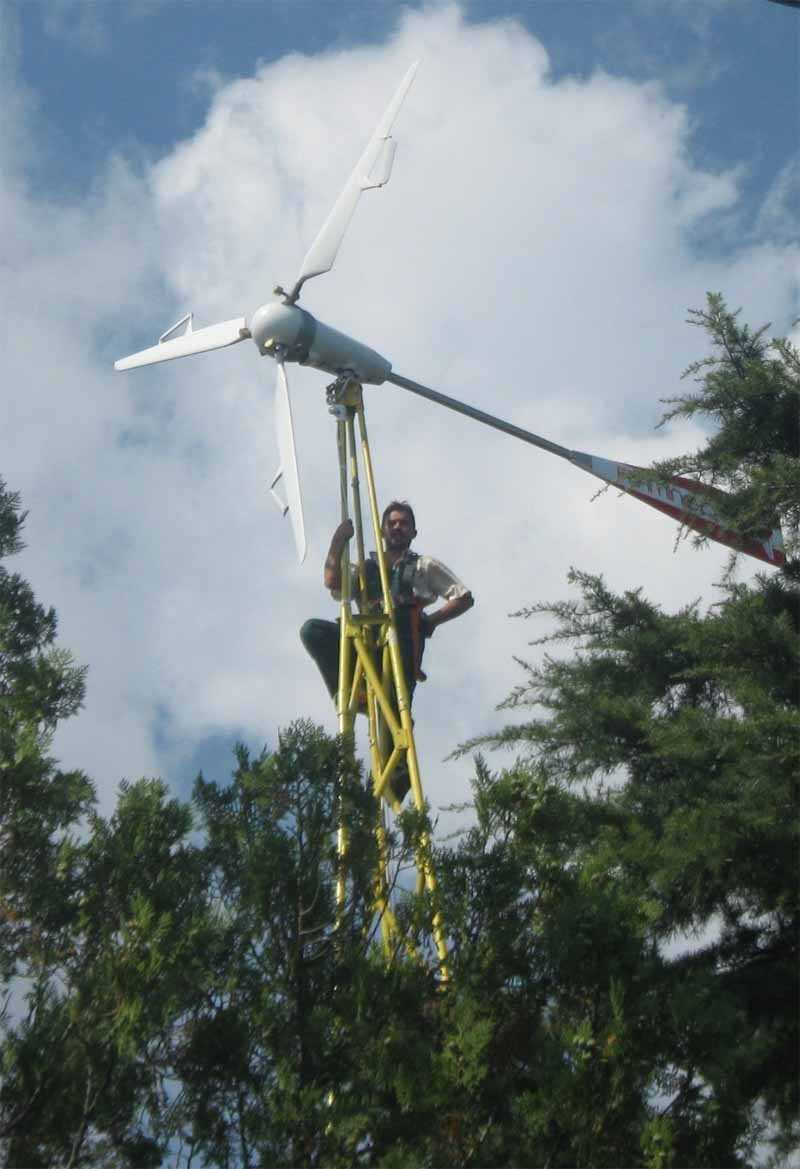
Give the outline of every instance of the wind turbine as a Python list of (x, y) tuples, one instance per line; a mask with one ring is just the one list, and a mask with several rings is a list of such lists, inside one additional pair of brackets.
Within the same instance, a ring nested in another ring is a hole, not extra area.
[[(290, 516), (299, 559), (302, 563), (307, 548), (286, 362), (308, 365), (338, 376), (346, 372), (367, 384), (381, 384), (391, 372), (391, 363), (370, 348), (319, 321), (296, 304), (305, 282), (332, 269), (345, 233), (363, 191), (384, 186), (389, 180), (397, 145), (389, 132), (418, 68), (415, 62), (407, 71), (331, 211), (307, 253), (290, 293), (279, 285), (273, 290), (276, 300), (261, 305), (248, 317), (237, 317), (197, 330), (192, 329), (192, 314), (187, 315), (162, 334), (157, 345), (116, 361), (113, 368), (122, 371), (230, 346), (250, 338), (261, 354), (273, 357), (278, 365), (275, 392), (275, 421), (280, 463), (270, 487), (283, 513)], [(274, 489), (281, 483), (286, 497), (282, 500)]]
[[(758, 539), (744, 538), (720, 524), (714, 506), (714, 496), (721, 494), (698, 482), (676, 477), (666, 484), (642, 468), (569, 449), (393, 372), (391, 362), (368, 346), (328, 326), (297, 305), (305, 282), (331, 270), (362, 191), (383, 187), (390, 179), (396, 146), (390, 130), (417, 71), (417, 62), (408, 69), (331, 211), (307, 253), (290, 293), (278, 284), (273, 290), (276, 300), (260, 305), (249, 317), (235, 318), (193, 331), (191, 312), (162, 334), (157, 345), (116, 361), (115, 370), (126, 370), (230, 346), (250, 338), (262, 356), (273, 356), (277, 365), (274, 413), (280, 464), (271, 484), (272, 493), (284, 515), (289, 514), (299, 559), (303, 562), (307, 548), (286, 363), (301, 363), (362, 384), (378, 385), (388, 382), (551, 453), (567, 461), (713, 539), (777, 566), (785, 562), (779, 530)], [(286, 498), (281, 498), (274, 488), (281, 484)]]
[[(194, 331), (190, 313), (163, 334), (156, 345), (115, 362), (116, 370), (127, 370), (252, 340), (261, 356), (269, 355), (276, 361), (275, 422), (281, 463), (270, 487), (282, 511), (290, 516), (299, 559), (306, 557), (306, 540), (286, 364), (306, 364), (336, 376), (326, 395), (336, 420), (342, 517), (347, 518), (352, 499), (358, 583), (352, 577), (348, 553), (342, 556), (339, 687), (336, 701), (341, 735), (351, 734), (357, 712), (367, 707), (373, 792), (397, 812), (409, 787), (394, 784), (404, 774), (419, 812), (425, 811), (407, 685), (401, 659), (362, 400), (362, 384), (393, 384), (564, 459), (718, 541), (731, 544), (774, 565), (783, 562), (780, 532), (747, 542), (717, 523), (713, 493), (701, 484), (675, 477), (666, 484), (645, 470), (569, 449), (393, 372), (391, 362), (366, 345), (326, 325), (297, 304), (305, 282), (330, 270), (362, 192), (384, 186), (390, 177), (396, 149), (390, 130), (417, 71), (416, 63), (409, 68), (337, 200), (306, 255), (290, 292), (276, 285), (273, 301), (261, 305), (248, 317), (238, 317)], [(376, 908), (380, 917), (387, 953), (395, 951), (399, 929), (390, 905), (386, 832), (382, 806), (376, 829), (381, 859), (376, 884)], [(443, 979), (447, 977), (447, 941), (437, 902), (430, 843), (424, 833), (416, 844), (418, 888), (427, 888), (434, 901), (432, 928)], [(358, 466), (360, 445), (381, 582), (381, 598), (376, 611), (368, 597)], [(339, 870), (336, 895), (340, 914), (345, 906), (349, 828), (340, 818), (338, 838)], [(282, 484), (284, 498), (274, 490)]]

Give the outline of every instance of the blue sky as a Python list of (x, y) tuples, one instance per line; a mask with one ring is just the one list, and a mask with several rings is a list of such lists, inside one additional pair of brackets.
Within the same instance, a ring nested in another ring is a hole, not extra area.
[[(291, 53), (312, 54), (342, 46), (381, 42), (392, 32), (401, 10), (421, 6), (376, 0), (336, 3), (326, 0), (208, 0), (142, 0), (124, 4), (115, 0), (25, 0), (16, 7), (20, 45), (20, 77), (36, 92), (43, 127), (58, 157), (57, 181), (69, 190), (84, 190), (109, 152), (121, 148), (157, 157), (194, 130), (209, 94), (203, 79), (248, 76), (260, 65)], [(518, 20), (547, 46), (553, 77), (584, 76), (599, 69), (662, 85), (675, 99), (690, 103), (694, 124), (693, 147), (712, 166), (744, 165), (752, 210), (797, 148), (800, 29), (797, 12), (760, 0), (536, 0), (518, 4), (474, 2), (462, 4), (466, 19), (477, 22), (508, 16)]]
[[(390, 186), (362, 202), (333, 272), (303, 292), (306, 308), (385, 353), (398, 371), (577, 449), (640, 463), (698, 445), (703, 434), (688, 426), (655, 431), (662, 398), (680, 391), (682, 369), (706, 349), (684, 318), (709, 289), (722, 291), (750, 322), (787, 332), (798, 315), (798, 12), (761, 0), (547, 0), (524, 4), (198, 3), (7, 0), (3, 8), (0, 204), (5, 222), (6, 395), (11, 418), (0, 439), (0, 471), (31, 511), (20, 569), (60, 615), (62, 639), (90, 669), (86, 709), (60, 732), (55, 747), (65, 763), (90, 771), (108, 808), (120, 778), (160, 772), (184, 792), (197, 769), (224, 778), (226, 747), (238, 736), (257, 748), (293, 717), (310, 716), (333, 729), (332, 712), (295, 635), (307, 615), (336, 615), (320, 584), (320, 566), (337, 511), (330, 422), (319, 401), (325, 378), (294, 366), (291, 373), (311, 549), (302, 569), (265, 490), (276, 460), (269, 413), (273, 369), (242, 347), (125, 375), (112, 373), (113, 359), (148, 344), (191, 307), (200, 325), (250, 312), (293, 273), (410, 59), (422, 64), (396, 126), (398, 156)], [(513, 659), (541, 629), (521, 629), (507, 613), (564, 594), (569, 566), (605, 572), (613, 588), (639, 587), (671, 608), (699, 596), (711, 602), (727, 553), (674, 548), (670, 522), (610, 493), (593, 503), (593, 480), (391, 389), (370, 391), (368, 409), (380, 494), (412, 498), (420, 524), (419, 548), (445, 559), (476, 593), (476, 609), (438, 634), (415, 706), (429, 794), (440, 805), (465, 798), (469, 766), (441, 761), (458, 742), (496, 723), (494, 708), (518, 680)]]

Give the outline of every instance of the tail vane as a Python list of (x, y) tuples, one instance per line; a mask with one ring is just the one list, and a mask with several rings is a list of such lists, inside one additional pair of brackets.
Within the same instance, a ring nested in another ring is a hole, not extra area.
[(747, 535), (726, 527), (714, 502), (725, 497), (721, 489), (681, 476), (672, 476), (668, 482), (660, 479), (650, 470), (573, 450), (572, 461), (578, 466), (627, 494), (650, 506), (703, 536), (779, 568), (786, 562), (782, 534), (779, 527), (757, 535)]

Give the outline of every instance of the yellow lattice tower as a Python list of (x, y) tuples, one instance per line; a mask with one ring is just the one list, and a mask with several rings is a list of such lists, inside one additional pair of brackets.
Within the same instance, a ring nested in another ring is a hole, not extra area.
[[(365, 703), (369, 726), (370, 774), (379, 809), (376, 827), (379, 860), (375, 880), (375, 909), (380, 918), (384, 947), (389, 955), (404, 945), (412, 953), (414, 947), (402, 937), (390, 901), (390, 883), (386, 820), (386, 806), (399, 813), (400, 803), (392, 791), (391, 780), (398, 770), (406, 770), (415, 807), (423, 813), (425, 805), (410, 709), (410, 699), (399, 643), (367, 432), (361, 384), (353, 378), (341, 377), (328, 388), (328, 403), (336, 419), (342, 519), (353, 519), (356, 558), (352, 568), (349, 548), (342, 554), (339, 680), (337, 707), (340, 734), (352, 742), (356, 715)], [(442, 978), (447, 981), (447, 951), (441, 913), (436, 904), (436, 885), (429, 834), (421, 833), (416, 846), (417, 892), (429, 891), (433, 903), (432, 932), (439, 959)], [(359, 450), (367, 492), (369, 513), (375, 542), (380, 583), (380, 600), (373, 605), (365, 601), (368, 595), (359, 465)], [(337, 905), (341, 913), (346, 899), (348, 827), (341, 819), (338, 830), (338, 854)]]

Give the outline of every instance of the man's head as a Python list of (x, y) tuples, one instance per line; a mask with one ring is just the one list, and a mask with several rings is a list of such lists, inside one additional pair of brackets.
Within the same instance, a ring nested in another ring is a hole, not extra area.
[(382, 529), (387, 548), (394, 551), (402, 551), (409, 547), (412, 541), (417, 534), (413, 509), (408, 502), (394, 500), (385, 508), (382, 518)]

